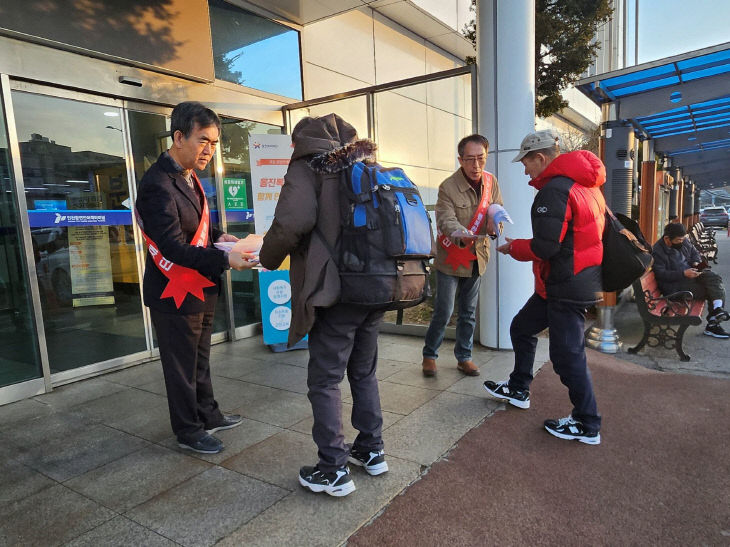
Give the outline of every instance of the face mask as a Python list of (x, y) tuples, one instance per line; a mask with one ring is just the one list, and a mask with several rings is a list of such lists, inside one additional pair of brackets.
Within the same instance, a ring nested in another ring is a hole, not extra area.
[(671, 247), (676, 250), (678, 250), (678, 251), (682, 249), (683, 245), (684, 244), (680, 243), (678, 244), (672, 244)]

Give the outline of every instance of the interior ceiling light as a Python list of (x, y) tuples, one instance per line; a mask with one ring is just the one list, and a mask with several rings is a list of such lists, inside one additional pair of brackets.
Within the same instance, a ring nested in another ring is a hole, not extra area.
[(105, 113), (104, 111), (104, 116), (111, 117), (118, 117), (119, 115), (119, 113), (118, 112), (110, 111), (106, 111)]

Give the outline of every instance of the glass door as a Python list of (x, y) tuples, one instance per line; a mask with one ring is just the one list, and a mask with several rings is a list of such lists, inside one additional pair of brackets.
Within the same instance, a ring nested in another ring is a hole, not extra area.
[[(254, 231), (253, 192), (249, 148), (249, 135), (266, 134), (282, 134), (282, 127), (249, 121), (223, 118), (220, 152), (223, 166), (223, 179), (224, 205), (226, 211), (227, 231), (241, 239)], [(261, 321), (258, 276), (258, 270), (231, 271), (233, 314), (235, 328), (247, 327)], [(246, 336), (239, 330), (237, 336)]]
[[(43, 377), (38, 347), (38, 343), (33, 326), (31, 298), (26, 280), (28, 275), (27, 266), (23, 258), (22, 240), (20, 230), (21, 223), (15, 198), (16, 186), (12, 173), (8, 140), (3, 101), (0, 101), (0, 345), (4, 349), (0, 355), (0, 388)], [(35, 252), (36, 264), (39, 260), (39, 253)]]
[[(170, 120), (171, 108), (160, 108), (153, 112), (151, 107), (147, 105), (128, 105), (127, 115), (133, 167), (134, 185), (136, 190), (144, 174), (151, 165), (156, 162), (160, 155), (170, 147), (172, 143), (170, 135)], [(196, 172), (201, 181), (209, 206), (212, 225), (221, 228), (221, 220), (218, 208), (216, 176), (214, 161), (207, 166), (205, 170)], [(225, 339), (228, 328), (228, 305), (225, 297), (221, 295), (216, 306), (214, 321), (214, 341)]]
[(134, 239), (122, 113), (119, 103), (95, 104), (74, 99), (43, 95), (16, 89), (11, 92), (31, 235), (37, 263), (36, 268), (50, 369), (51, 373), (57, 373), (126, 356), (147, 350)]

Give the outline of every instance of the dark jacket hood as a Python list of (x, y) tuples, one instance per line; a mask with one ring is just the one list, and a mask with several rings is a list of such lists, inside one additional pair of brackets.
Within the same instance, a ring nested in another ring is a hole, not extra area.
[(358, 161), (367, 160), (374, 160), (376, 144), (367, 139), (358, 139), (356, 131), (354, 127), (335, 114), (329, 114), (318, 118), (307, 117), (301, 120), (295, 127), (292, 133), (292, 140), (294, 144), (292, 160), (309, 157), (308, 163), (313, 170), (320, 173), (332, 173), (344, 170)]
[(606, 172), (605, 167), (599, 158), (591, 152), (583, 150), (579, 150), (560, 155), (551, 162), (539, 176), (529, 182), (540, 191), (552, 178), (560, 176), (566, 177), (578, 184), (588, 188), (601, 186), (606, 180)]

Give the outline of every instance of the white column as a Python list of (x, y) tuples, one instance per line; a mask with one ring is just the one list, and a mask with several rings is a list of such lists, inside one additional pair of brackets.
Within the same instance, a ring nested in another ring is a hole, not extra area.
[[(479, 130), (491, 142), (487, 169), (497, 176), (504, 200), (505, 207), (514, 221), (514, 225), (507, 225), (503, 234), (512, 238), (532, 238), (530, 208), (535, 195), (521, 163), (511, 163), (524, 136), (535, 130), (534, 102), (535, 98), (534, 59), (535, 24), (534, 20), (535, 0), (477, 0), (477, 43)], [(481, 283), (479, 314), (479, 340), (482, 345), (493, 348), (512, 349), (509, 328), (512, 319), (533, 292), (534, 286), (531, 263), (521, 262), (497, 253), (493, 244), (490, 262)], [(503, 235), (498, 242), (504, 243)]]

